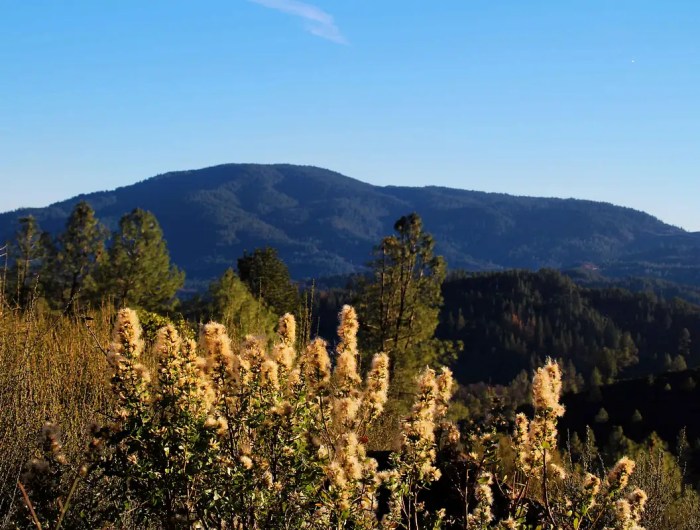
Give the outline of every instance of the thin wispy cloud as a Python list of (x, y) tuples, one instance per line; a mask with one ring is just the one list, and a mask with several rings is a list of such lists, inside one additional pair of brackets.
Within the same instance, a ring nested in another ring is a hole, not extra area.
[(306, 3), (295, 0), (248, 0), (259, 5), (298, 17), (303, 19), (305, 29), (310, 33), (319, 37), (341, 44), (347, 44), (347, 41), (335, 23), (333, 16), (317, 7)]

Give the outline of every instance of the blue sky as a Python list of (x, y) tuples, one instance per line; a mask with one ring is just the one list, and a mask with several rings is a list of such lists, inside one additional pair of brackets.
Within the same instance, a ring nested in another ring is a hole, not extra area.
[(255, 0), (173, 0), (65, 1), (0, 0), (0, 212), (21, 206), (39, 206), (83, 192), (114, 188), (171, 170), (203, 167), (226, 162), (286, 162), (319, 165), (374, 184), (439, 185), (526, 195), (573, 197), (603, 200), (645, 210), (670, 223), (700, 231), (700, 2), (671, 0), (448, 0), (430, 1), (358, 0)]

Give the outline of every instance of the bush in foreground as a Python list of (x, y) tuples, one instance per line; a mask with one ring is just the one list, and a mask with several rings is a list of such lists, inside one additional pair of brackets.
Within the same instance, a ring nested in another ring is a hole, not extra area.
[(557, 464), (556, 423), (563, 410), (559, 404), (562, 376), (553, 362), (538, 370), (533, 381), (534, 419), (519, 416), (513, 440), (515, 473), (510, 478), (502, 473), (504, 459), (493, 446), (494, 436), (468, 436), (475, 449), (466, 456), (463, 517), (431, 506), (429, 488), (441, 475), (436, 462), (439, 448), (457, 453), (458, 431), (444, 420), (453, 386), (451, 372), (426, 369), (419, 376), (415, 403), (401, 430), (401, 446), (383, 471), (367, 453), (368, 434), (386, 405), (389, 381), (389, 359), (383, 352), (375, 355), (363, 380), (358, 369), (357, 321), (354, 309), (346, 305), (341, 312), (337, 346), (332, 353), (322, 339), (316, 339), (297, 352), (294, 317), (282, 316), (275, 341), (249, 336), (235, 345), (219, 323), (203, 325), (198, 342), (180, 336), (171, 324), (159, 329), (154, 346), (156, 365), (149, 369), (142, 363), (143, 345), (137, 314), (129, 309), (120, 310), (107, 358), (112, 369), (111, 385), (118, 402), (115, 415), (106, 427), (93, 428), (88, 450), (76, 471), (67, 466), (55, 426), (44, 428), (44, 458), (32, 461), (20, 481), (25, 509), (14, 514), (15, 527), (88, 527), (280, 529), (402, 529), (438, 528), (445, 524), (459, 524), (463, 528), (637, 528), (646, 497), (642, 490), (625, 491), (634, 463), (625, 458), (603, 479), (571, 468), (571, 477)]

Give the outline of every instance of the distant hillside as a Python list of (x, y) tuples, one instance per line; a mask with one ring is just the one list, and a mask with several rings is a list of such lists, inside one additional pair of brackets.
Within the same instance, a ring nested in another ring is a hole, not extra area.
[(201, 282), (218, 275), (244, 252), (266, 244), (276, 247), (296, 278), (328, 276), (361, 270), (369, 258), (372, 246), (391, 231), (395, 219), (414, 210), (423, 217), (426, 229), (434, 235), (438, 252), (444, 255), (450, 267), (477, 270), (509, 268), (573, 268), (585, 263), (608, 276), (652, 276), (700, 286), (700, 233), (688, 233), (642, 212), (609, 204), (581, 200), (522, 197), (428, 186), (421, 188), (373, 186), (324, 169), (309, 166), (230, 164), (203, 169), (168, 173), (116, 190), (78, 196), (43, 208), (21, 210), (0, 214), (0, 242), (13, 238), (19, 216), (33, 213), (44, 229), (55, 232), (61, 229), (73, 205), (82, 198), (91, 203), (104, 223), (114, 229), (121, 215), (137, 206), (154, 212), (162, 226), (175, 262), (187, 271), (189, 282)]
[[(564, 359), (568, 366), (569, 361), (589, 382), (593, 368), (597, 368), (605, 379), (653, 374), (669, 369), (666, 364), (682, 353), (684, 365), (700, 366), (700, 307), (677, 299), (666, 301), (650, 293), (634, 293), (618, 288), (590, 289), (579, 286), (566, 276), (550, 269), (536, 272), (512, 271), (453, 276), (443, 284), (444, 302), (436, 335), (441, 339), (460, 340), (464, 346), (454, 367), (457, 379), (462, 383), (485, 381), (507, 385), (522, 370), (530, 370), (543, 363), (545, 356)], [(688, 339), (685, 343), (682, 338), (685, 333)]]
[(683, 299), (696, 305), (700, 305), (700, 285), (694, 285), (682, 284), (662, 279), (650, 277), (636, 277), (632, 276), (618, 277), (607, 277), (595, 271), (590, 271), (580, 268), (568, 270), (562, 270), (563, 274), (569, 277), (579, 285), (592, 288), (620, 288), (637, 293), (652, 293), (656, 296), (666, 300), (677, 298)]

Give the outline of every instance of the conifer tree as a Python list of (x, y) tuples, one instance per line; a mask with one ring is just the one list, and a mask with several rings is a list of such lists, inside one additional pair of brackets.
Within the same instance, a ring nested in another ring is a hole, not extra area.
[(96, 219), (94, 210), (87, 202), (83, 201), (76, 204), (67, 221), (65, 231), (58, 237), (55, 252), (52, 253), (47, 266), (47, 290), (54, 302), (69, 311), (78, 299), (85, 298), (88, 292), (94, 292), (96, 288), (94, 275), (100, 258), (104, 249), (107, 232), (104, 226)]
[(691, 336), (689, 331), (687, 328), (683, 328), (680, 333), (679, 340), (678, 353), (684, 357), (689, 358), (691, 353)]
[(591, 373), (589, 383), (589, 400), (593, 402), (598, 402), (602, 400), (602, 393), (601, 388), (603, 384), (603, 380), (602, 375), (600, 371), (597, 367), (594, 367)]
[(594, 420), (598, 423), (604, 423), (608, 422), (609, 418), (608, 412), (602, 406), (596, 414)]
[(169, 252), (159, 224), (154, 215), (150, 212), (137, 208), (122, 217), (119, 224), (119, 230), (113, 234), (112, 244), (107, 254), (107, 259), (101, 260), (99, 276), (106, 294), (113, 297), (118, 306), (138, 306), (148, 310), (154, 311), (172, 308), (175, 301), (175, 294), (184, 284), (184, 272), (170, 262)]
[(20, 227), (16, 235), (15, 243), (11, 248), (11, 254), (13, 262), (7, 287), (11, 296), (17, 304), (23, 307), (28, 303), (32, 291), (39, 287), (39, 279), (48, 250), (51, 246), (50, 236), (42, 231), (37, 221), (32, 215), (19, 218)]
[(372, 280), (362, 287), (360, 297), (363, 346), (369, 351), (384, 351), (390, 356), (394, 378), (410, 380), (420, 367), (436, 364), (447, 353), (451, 351), (451, 344), (432, 340), (438, 323), (439, 308), (442, 303), (441, 285), (445, 277), (445, 264), (443, 258), (434, 254), (434, 241), (430, 234), (424, 232), (421, 218), (415, 213), (399, 218), (394, 227), (396, 234), (384, 238), (374, 250), (375, 259), (371, 262)]
[(255, 249), (251, 254), (246, 253), (237, 261), (238, 271), (241, 280), (245, 283), (252, 294), (258, 299), (263, 301), (275, 314), (295, 313), (299, 306), (299, 297), (298, 290), (292, 282), (288, 269), (284, 262), (279, 258), (276, 249), (269, 247)]

